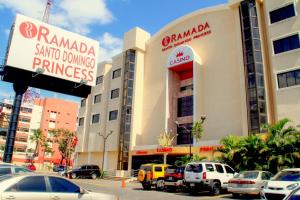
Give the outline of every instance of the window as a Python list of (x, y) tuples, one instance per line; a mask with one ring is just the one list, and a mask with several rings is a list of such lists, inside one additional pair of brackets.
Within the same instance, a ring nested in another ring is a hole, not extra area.
[(222, 173), (224, 173), (224, 169), (223, 169), (222, 165), (218, 164), (215, 165), (217, 172)]
[(119, 97), (119, 88), (112, 90), (111, 93), (111, 99), (113, 99)]
[(177, 105), (178, 106), (177, 115), (178, 117), (191, 116), (193, 115), (193, 96), (185, 96), (187, 97), (178, 98)]
[(113, 71), (112, 79), (113, 79), (117, 78), (121, 76), (121, 69), (118, 69)]
[(100, 119), (100, 114), (96, 114), (92, 115), (92, 124), (99, 123)]
[(84, 124), (84, 117), (80, 117), (82, 118), (79, 118), (78, 125), (79, 126), (83, 126)]
[(274, 10), (269, 13), (270, 19), (271, 24), (287, 19), (292, 17), (296, 15), (295, 11), (294, 4), (290, 4), (290, 5), (285, 6), (278, 9)]
[(81, 99), (81, 107), (85, 107), (86, 103), (86, 99)]
[(52, 192), (56, 192), (61, 193), (59, 192), (66, 193), (78, 193), (80, 192), (80, 188), (76, 185), (72, 183), (71, 182), (61, 178), (55, 177), (49, 177), (49, 181), (51, 186), (51, 190)]
[(188, 86), (184, 86), (180, 87), (180, 91), (182, 92), (183, 91), (189, 90), (193, 90), (193, 85), (186, 85)]
[(235, 173), (233, 169), (230, 167), (226, 165), (225, 164), (225, 169), (226, 173), (234, 174)]
[(273, 175), (271, 173), (267, 172), (262, 172), (262, 180), (270, 180)]
[(21, 132), (29, 132), (29, 129), (27, 128), (21, 127), (20, 126), (17, 130)]
[(6, 191), (23, 192), (46, 192), (46, 186), (45, 181), (43, 176), (34, 176), (30, 177), (26, 177), (14, 185), (8, 188)]
[(15, 169), (15, 173), (19, 173), (22, 172), (20, 173), (25, 172), (31, 172), (31, 171), (24, 168), (16, 167)]
[(162, 167), (155, 167), (154, 171), (155, 170), (157, 172), (162, 172)]
[(206, 170), (209, 172), (213, 172), (214, 170), (213, 165), (211, 164), (206, 164)]
[(113, 110), (115, 111), (110, 111), (109, 114), (109, 121), (114, 120), (116, 120), (118, 116), (118, 110)]
[(54, 121), (49, 121), (49, 128), (55, 128), (56, 126), (56, 122)]
[(57, 112), (53, 111), (51, 111), (50, 116), (50, 118), (55, 119), (56, 119), (57, 116)]
[(187, 164), (186, 171), (198, 173), (202, 172), (203, 170), (202, 164), (189, 164), (188, 166)]
[(292, 71), (277, 74), (278, 86), (278, 88), (282, 88), (289, 87), (293, 86), (300, 85), (300, 69)]
[(299, 35), (298, 33), (281, 39), (275, 40), (273, 41), (274, 53), (277, 54), (289, 51), (300, 48)]
[(94, 104), (101, 102), (101, 96), (103, 95), (99, 94), (97, 95), (95, 95), (94, 98)]
[(0, 176), (8, 174), (11, 174), (11, 169), (9, 168), (0, 168)]
[(96, 85), (98, 85), (102, 83), (103, 83), (103, 75), (99, 76), (96, 78)]

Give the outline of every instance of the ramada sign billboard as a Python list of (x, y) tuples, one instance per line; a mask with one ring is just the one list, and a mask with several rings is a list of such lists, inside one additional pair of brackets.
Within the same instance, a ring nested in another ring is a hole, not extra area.
[(99, 47), (99, 43), (96, 41), (88, 38), (59, 28), (31, 18), (21, 15), (17, 15), (8, 52), (6, 66), (34, 72), (40, 71), (44, 75), (77, 83), (83, 83), (89, 86), (94, 86), (97, 69), (97, 59)]

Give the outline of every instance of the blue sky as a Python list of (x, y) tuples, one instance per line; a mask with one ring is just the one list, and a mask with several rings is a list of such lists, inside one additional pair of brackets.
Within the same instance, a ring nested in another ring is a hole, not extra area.
[[(100, 50), (99, 61), (110, 59), (114, 55), (120, 53), (122, 48), (122, 39), (124, 33), (136, 26), (140, 27), (147, 31), (152, 35), (154, 34), (166, 25), (174, 20), (191, 12), (199, 9), (224, 3), (228, 0), (52, 0), (53, 3), (49, 19), (49, 23), (80, 34), (96, 39), (100, 42)], [(6, 51), (7, 39), (10, 27), (14, 20), (16, 13), (20, 13), (30, 17), (41, 19), (46, 5), (46, 0), (0, 0), (0, 58), (4, 56)], [(14, 93), (12, 88), (12, 84), (0, 81), (0, 101), (4, 98), (14, 97)], [(52, 92), (41, 90), (41, 97), (56, 97), (79, 102), (79, 98)]]

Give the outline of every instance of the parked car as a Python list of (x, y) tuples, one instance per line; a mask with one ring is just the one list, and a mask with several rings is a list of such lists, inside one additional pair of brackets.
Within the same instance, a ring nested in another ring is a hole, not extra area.
[(193, 163), (188, 163), (185, 169), (184, 174), (185, 184), (187, 185), (188, 189), (191, 194), (194, 194), (201, 191), (209, 191), (211, 194), (216, 195), (220, 194), (222, 188), (223, 189), (227, 189), (229, 179), (234, 178), (232, 177), (236, 174), (235, 173), (234, 169), (229, 166), (225, 164), (213, 162), (191, 162)]
[(14, 165), (12, 164), (4, 163), (6, 164), (0, 164), (0, 176), (6, 175), (9, 174), (23, 173), (32, 172), (32, 171), (27, 169), (26, 167)]
[(271, 180), (267, 182), (265, 186), (261, 192), (261, 198), (270, 200), (277, 199), (284, 199), (293, 189), (297, 188), (300, 184), (300, 168), (292, 168), (290, 169), (285, 169), (277, 173)]
[(53, 168), (53, 172), (60, 172), (65, 170), (66, 168), (66, 166), (62, 165), (54, 165)]
[(175, 190), (181, 188), (182, 188), (185, 186), (184, 183), (184, 172), (185, 166), (169, 166), (168, 168), (167, 166), (164, 177), (165, 188), (168, 190)]
[(297, 188), (291, 191), (289, 195), (288, 195), (282, 200), (300, 200), (300, 186), (297, 187)]
[(32, 171), (36, 171), (36, 168), (34, 164), (30, 163), (31, 164), (26, 164), (25, 167), (30, 170)]
[(165, 164), (142, 164), (138, 173), (138, 179), (142, 185), (144, 189), (148, 189), (147, 190), (151, 188), (151, 186), (155, 186), (157, 190), (163, 190), (164, 188), (164, 181), (165, 169), (169, 166)]
[(231, 179), (229, 180), (228, 185), (228, 192), (232, 193), (232, 197), (237, 197), (241, 194), (259, 195), (262, 189), (266, 183), (273, 175), (271, 172), (265, 171), (245, 171), (236, 175)]
[(82, 188), (70, 181), (62, 177), (53, 176), (49, 175), (44, 175), (32, 173), (28, 174), (19, 174), (0, 176), (0, 195), (1, 199), (29, 200), (54, 199), (70, 199), (93, 200), (116, 200), (119, 198), (117, 196), (100, 193), (96, 193), (88, 191)]
[(88, 178), (97, 179), (95, 178), (100, 177), (100, 171), (99, 166), (95, 165), (83, 165), (81, 166), (68, 171), (65, 175), (70, 177), (71, 178), (75, 179), (76, 178)]

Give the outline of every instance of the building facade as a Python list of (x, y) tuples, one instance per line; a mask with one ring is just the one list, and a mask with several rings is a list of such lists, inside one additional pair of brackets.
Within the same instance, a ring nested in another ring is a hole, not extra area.
[[(22, 103), (19, 119), (15, 142), (15, 150), (13, 156), (13, 163), (23, 164), (30, 161), (32, 155), (36, 146), (35, 142), (31, 141), (30, 137), (33, 133), (33, 130), (40, 129), (45, 136), (50, 139), (52, 138), (51, 131), (53, 129), (63, 128), (71, 131), (75, 131), (77, 126), (77, 121), (78, 104), (76, 103), (58, 99), (54, 98), (46, 98), (44, 99), (37, 99), (33, 102)], [(50, 165), (55, 163), (59, 163), (61, 158), (58, 148), (57, 144), (53, 143), (49, 141), (49, 147), (53, 149), (53, 153), (44, 153), (41, 147), (38, 147), (38, 156), (34, 159), (34, 163), (39, 167), (42, 167), (42, 165)], [(10, 115), (12, 109), (13, 101), (11, 100), (6, 100), (3, 102), (10, 106), (3, 107), (2, 113), (6, 116), (7, 122), (9, 121)], [(0, 143), (4, 148), (6, 140), (6, 136), (0, 136)]]
[[(273, 123), (282, 118), (287, 117), (291, 119), (294, 125), (300, 124), (300, 102), (299, 93), (300, 78), (299, 41), (300, 19), (297, 13), (300, 11), (299, 2), (292, 0), (230, 0), (227, 4), (199, 10), (177, 19), (152, 36), (141, 28), (135, 28), (124, 34), (123, 53), (113, 57), (111, 63), (99, 63), (97, 84), (87, 99), (82, 100), (79, 116), (78, 138), (79, 142), (76, 152), (76, 165), (91, 163), (101, 165), (104, 160), (104, 169), (137, 169), (142, 163), (153, 162), (164, 162), (173, 163), (177, 158), (189, 152), (188, 144), (193, 143), (192, 152), (213, 158), (213, 149), (220, 145), (220, 139), (230, 134), (245, 136), (252, 133), (262, 132), (261, 125), (265, 123)], [(190, 137), (192, 123), (204, 119), (204, 135), (199, 143)], [(172, 147), (164, 148), (158, 146), (158, 136), (165, 131), (172, 134), (174, 138)], [(111, 134), (106, 140), (104, 152), (103, 135)]]

